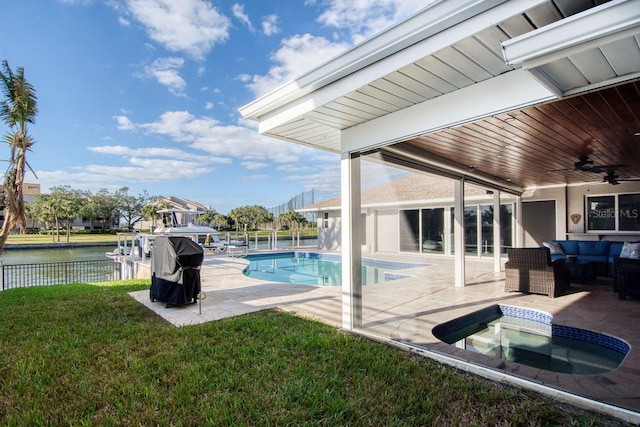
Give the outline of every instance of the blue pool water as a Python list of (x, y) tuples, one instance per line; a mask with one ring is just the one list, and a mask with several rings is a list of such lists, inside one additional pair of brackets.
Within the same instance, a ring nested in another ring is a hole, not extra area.
[(434, 336), (444, 342), (470, 351), (484, 354), (550, 371), (578, 375), (598, 374), (611, 371), (619, 367), (630, 349), (629, 344), (618, 338), (593, 331), (553, 324), (551, 315), (537, 311), (500, 305), (496, 305), (467, 315), (439, 325), (433, 328)]
[[(340, 255), (324, 254), (298, 251), (273, 254), (251, 254), (246, 257), (250, 264), (244, 271), (245, 275), (258, 279), (275, 282), (322, 286), (341, 286), (341, 279), (342, 267)], [(396, 270), (424, 266), (424, 264), (391, 262), (387, 261), (364, 259), (362, 270), (363, 284), (374, 284), (411, 276), (392, 272)]]

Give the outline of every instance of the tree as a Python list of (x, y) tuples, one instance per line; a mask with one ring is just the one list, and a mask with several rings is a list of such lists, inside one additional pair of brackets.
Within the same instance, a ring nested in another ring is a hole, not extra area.
[(215, 211), (209, 210), (198, 215), (195, 220), (196, 223), (199, 224), (209, 225), (214, 221)]
[(30, 151), (35, 141), (28, 132), (28, 124), (34, 124), (37, 113), (37, 98), (33, 86), (25, 79), (24, 68), (18, 67), (15, 74), (11, 69), (7, 61), (3, 59), (0, 77), (4, 98), (0, 104), (0, 117), (10, 130), (3, 139), (10, 145), (9, 167), (5, 175), (4, 190), (5, 220), (0, 230), (0, 251), (2, 250), (10, 232), (17, 228), (24, 232), (26, 228), (26, 215), (23, 191), (24, 178), (27, 167), (33, 172), (26, 159), (26, 152)]
[(306, 218), (301, 214), (297, 212), (293, 211), (289, 211), (278, 216), (278, 221), (281, 223), (287, 223), (289, 230), (293, 231), (298, 229), (300, 225), (308, 223), (307, 222)]
[[(50, 191), (51, 208), (54, 209), (56, 218), (56, 231), (58, 228), (57, 226), (60, 220), (64, 223), (66, 231), (66, 240), (68, 244), (70, 240), (70, 234), (71, 224), (80, 214), (86, 199), (86, 194), (79, 190), (72, 189), (69, 185), (51, 187), (51, 193)], [(59, 234), (57, 232), (58, 238), (59, 242)]]
[(34, 200), (29, 203), (28, 207), (30, 214), (49, 229), (55, 230), (51, 237), (56, 241), (60, 242), (59, 233), (59, 229), (61, 224), (65, 226), (67, 244), (70, 240), (70, 234), (71, 224), (79, 215), (86, 200), (86, 195), (83, 191), (72, 189), (69, 185), (52, 187), (50, 194), (41, 194), (36, 196)]
[(255, 229), (257, 225), (272, 221), (274, 217), (264, 207), (256, 205), (251, 206), (245, 206), (234, 209), (230, 211), (229, 216), (235, 222), (236, 228), (236, 232), (242, 227), (246, 225), (249, 229)]
[(146, 204), (147, 205), (150, 198), (147, 192), (145, 191), (137, 196), (132, 196), (128, 194), (129, 188), (127, 187), (123, 187), (117, 191), (115, 195), (118, 205), (120, 216), (124, 221), (125, 226), (130, 230), (133, 229), (134, 224), (142, 219), (142, 210)]
[[(46, 229), (53, 229), (57, 223), (57, 219), (55, 215), (55, 210), (53, 207), (52, 197), (48, 194), (39, 194), (29, 203), (28, 208), (30, 216), (42, 224), (44, 224)], [(52, 240), (55, 240), (55, 234), (52, 233)]]
[(160, 216), (158, 212), (159, 210), (171, 208), (171, 204), (166, 201), (162, 202), (158, 202), (160, 199), (160, 197), (156, 197), (152, 202), (145, 205), (141, 211), (142, 218), (151, 221), (154, 228), (157, 227), (157, 220)]
[(118, 202), (114, 194), (113, 194), (106, 189), (101, 189), (94, 195), (89, 194), (81, 212), (82, 216), (93, 221), (98, 221), (102, 223), (103, 228), (109, 228), (113, 226), (117, 226), (119, 218)]
[(229, 226), (229, 222), (228, 218), (224, 215), (219, 213), (215, 213), (214, 217), (212, 222), (214, 227), (219, 231), (222, 229), (226, 228)]

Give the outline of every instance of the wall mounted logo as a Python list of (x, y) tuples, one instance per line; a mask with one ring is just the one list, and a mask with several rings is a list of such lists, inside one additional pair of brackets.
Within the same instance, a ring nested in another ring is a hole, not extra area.
[(580, 220), (581, 219), (581, 215), (579, 214), (572, 214), (570, 217), (573, 224), (577, 224)]

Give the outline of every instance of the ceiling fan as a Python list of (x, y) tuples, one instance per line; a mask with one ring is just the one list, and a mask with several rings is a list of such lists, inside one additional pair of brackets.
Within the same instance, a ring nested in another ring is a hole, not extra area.
[(574, 167), (567, 169), (562, 169), (550, 171), (551, 172), (576, 171), (600, 173), (617, 168), (627, 167), (629, 166), (624, 164), (610, 165), (596, 165), (593, 160), (589, 158), (589, 156), (585, 154), (581, 154), (578, 158), (578, 161), (574, 163)]
[(618, 174), (613, 169), (609, 169), (603, 178), (603, 182), (606, 182), (612, 185), (616, 185), (620, 184), (621, 181), (640, 181), (640, 178), (620, 178)]

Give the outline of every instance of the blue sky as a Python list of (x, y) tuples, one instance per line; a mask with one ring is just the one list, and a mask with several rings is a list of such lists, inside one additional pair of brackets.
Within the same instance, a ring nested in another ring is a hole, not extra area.
[(339, 192), (339, 155), (260, 136), (255, 123), (243, 120), (236, 109), (427, 5), (425, 0), (256, 0), (245, 2), (206, 0), (25, 0), (1, 2), (0, 59), (7, 59), (11, 68), (24, 67), (26, 77), (37, 90), (39, 111), (36, 124), (29, 129), (37, 141), (28, 159), (38, 178), (29, 176), (29, 182), (40, 182), (43, 193), (56, 184), (95, 192), (103, 187), (112, 190), (127, 186), (134, 195), (146, 190), (149, 194), (183, 197), (207, 204), (223, 214), (238, 206), (258, 204), (268, 208), (280, 204), (299, 193), (314, 188), (318, 199), (334, 198)]

